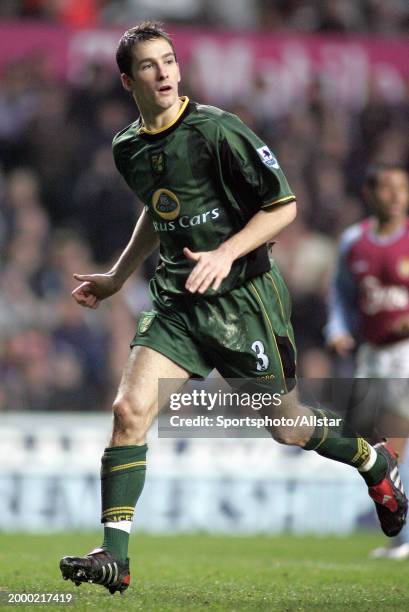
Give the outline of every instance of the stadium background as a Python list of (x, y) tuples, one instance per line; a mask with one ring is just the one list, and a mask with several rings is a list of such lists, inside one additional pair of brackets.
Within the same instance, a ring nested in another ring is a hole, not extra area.
[[(74, 286), (72, 273), (105, 271), (128, 239), (140, 207), (112, 165), (111, 136), (136, 118), (135, 106), (122, 89), (112, 57), (120, 33), (142, 18), (160, 18), (175, 37), (183, 72), (182, 92), (197, 100), (232, 110), (265, 139), (279, 159), (299, 200), (299, 217), (279, 238), (273, 250), (291, 290), (301, 376), (319, 378), (351, 373), (353, 364), (336, 364), (325, 348), (323, 336), (329, 282), (340, 232), (367, 212), (360, 196), (362, 174), (368, 163), (380, 161), (408, 164), (408, 112), (409, 80), (408, 5), (402, 0), (269, 1), (265, 0), (120, 0), (2, 0), (0, 7), (0, 421), (0, 530), (92, 529), (99, 525), (99, 460), (110, 426), (109, 409), (139, 313), (149, 305), (147, 280), (155, 267), (154, 258), (97, 312), (80, 309), (69, 295)], [(373, 521), (371, 504), (356, 473), (341, 466), (264, 440), (158, 440), (152, 430), (148, 479), (136, 517), (136, 528), (154, 531), (281, 532), (347, 532)]]

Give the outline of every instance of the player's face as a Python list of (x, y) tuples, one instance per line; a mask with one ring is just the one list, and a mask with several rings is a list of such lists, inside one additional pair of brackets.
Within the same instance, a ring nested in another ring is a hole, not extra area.
[(405, 217), (407, 213), (409, 205), (409, 185), (407, 173), (397, 169), (395, 170), (385, 170), (380, 173), (376, 185), (371, 193), (371, 201), (375, 213), (381, 220), (386, 221)]
[(122, 82), (125, 88), (131, 92), (141, 112), (146, 111), (160, 112), (169, 108), (176, 103), (179, 97), (178, 86), (180, 79), (179, 65), (176, 61), (171, 45), (163, 38), (156, 39), (136, 44), (133, 49), (132, 77), (122, 74)]

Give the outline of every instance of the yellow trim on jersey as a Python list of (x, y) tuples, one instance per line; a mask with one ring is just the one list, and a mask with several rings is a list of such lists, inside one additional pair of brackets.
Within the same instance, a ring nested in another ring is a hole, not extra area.
[(139, 133), (144, 133), (154, 135), (152, 134), (157, 134), (167, 130), (175, 124), (178, 120), (185, 110), (189, 102), (189, 98), (186, 96), (181, 96), (180, 99), (183, 103), (175, 118), (168, 124), (161, 128), (149, 130), (143, 124), (139, 130)]
[(286, 387), (286, 381), (282, 363), (281, 356), (279, 351), (278, 346), (274, 332), (273, 326), (267, 312), (261, 297), (258, 292), (253, 282), (249, 281), (251, 286), (255, 292), (258, 300), (260, 303), (263, 310), (269, 326), (275, 345), (277, 354), (279, 358), (284, 386)]
[(277, 288), (274, 280), (270, 273), (265, 274), (267, 275), (273, 285), (275, 292), (277, 296), (281, 311), (284, 322), (286, 318), (285, 315), (283, 305)]
[(265, 208), (278, 204), (293, 200), (295, 201), (296, 199), (297, 198), (293, 195), (289, 196), (287, 196), (279, 199), (260, 206), (260, 208)]
[(112, 467), (109, 471), (112, 472), (137, 466), (141, 466), (146, 465), (146, 461), (135, 461), (137, 462), (133, 462), (116, 466)]
[[(285, 320), (285, 316), (283, 307), (279, 293), (274, 280), (270, 273), (267, 273), (267, 276), (271, 281), (273, 285), (279, 301), (283, 317)], [(287, 336), (289, 340), (294, 351), (295, 364), (296, 363), (297, 363), (296, 355), (297, 353), (296, 348), (289, 334), (287, 334)]]

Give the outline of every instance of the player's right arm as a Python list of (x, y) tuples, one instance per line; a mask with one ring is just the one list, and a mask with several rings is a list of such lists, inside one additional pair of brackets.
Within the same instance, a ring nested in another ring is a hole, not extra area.
[(341, 239), (338, 254), (336, 270), (330, 291), (329, 306), (329, 317), (325, 332), (328, 346), (342, 357), (346, 357), (349, 352), (355, 347), (356, 343), (354, 337), (354, 329), (356, 325), (357, 313), (356, 301), (357, 299), (357, 287), (353, 276), (348, 266), (347, 259), (347, 254), (350, 246), (354, 227), (350, 231), (345, 232)]
[(127, 279), (146, 259), (155, 249), (159, 243), (157, 235), (147, 212), (144, 209), (137, 222), (131, 238), (128, 244), (113, 267), (107, 273), (97, 274), (74, 274), (74, 278), (82, 283), (72, 291), (73, 297), (80, 305), (94, 309), (98, 307), (100, 301), (109, 297), (121, 289), (122, 286)]

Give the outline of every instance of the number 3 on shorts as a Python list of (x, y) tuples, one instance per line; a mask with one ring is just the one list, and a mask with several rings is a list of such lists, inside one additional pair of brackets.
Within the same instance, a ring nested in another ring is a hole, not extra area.
[(257, 371), (264, 371), (268, 369), (269, 363), (269, 359), (265, 352), (264, 346), (262, 342), (257, 340), (252, 343), (251, 348), (255, 353), (257, 357), (258, 361), (257, 366)]

